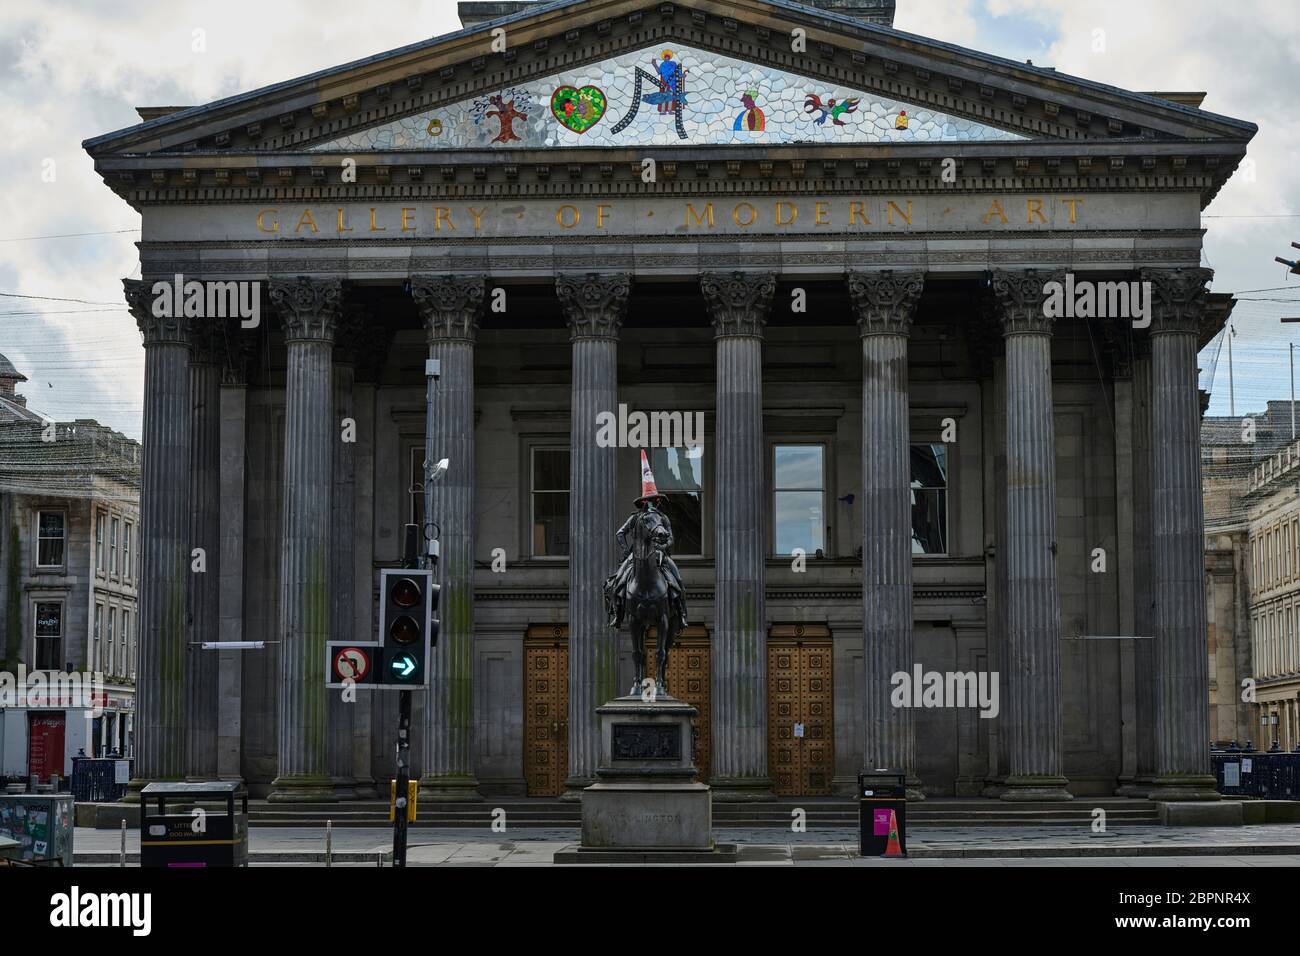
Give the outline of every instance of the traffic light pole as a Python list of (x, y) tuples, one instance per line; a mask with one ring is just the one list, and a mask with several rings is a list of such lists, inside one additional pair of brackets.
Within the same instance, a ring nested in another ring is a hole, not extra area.
[(407, 799), (410, 775), (409, 752), (409, 743), (412, 691), (402, 689), (399, 693), (399, 711), (396, 788), (394, 811), (393, 866), (402, 868), (406, 867), (406, 856), (408, 831), (407, 814)]
[[(399, 692), (399, 710), (396, 777), (394, 803), (393, 866), (404, 868), (406, 864), (406, 857), (408, 830), (407, 811), (410, 770), (410, 755), (409, 750), (412, 692), (404, 689)], [(417, 563), (418, 529), (413, 525), (407, 525), (404, 552), (404, 565), (408, 568), (415, 568)]]
[[(437, 544), (428, 533), (432, 519), (432, 484), (445, 471), (446, 461), (434, 465), (432, 443), (433, 390), (440, 373), (440, 363), (430, 356), (426, 363), (426, 413), (425, 452), (423, 470), (423, 526), (407, 525), (404, 552), (404, 566), (409, 569), (435, 569), (437, 562)], [(405, 868), (408, 831), (407, 813), (410, 772), (409, 748), (412, 698), (410, 690), (400, 690), (399, 695), (399, 711), (396, 779), (394, 801), (393, 866)], [(424, 628), (435, 626), (426, 620)], [(433, 582), (432, 587), (436, 596), (437, 585)], [(428, 667), (431, 663), (426, 659), (423, 666)]]

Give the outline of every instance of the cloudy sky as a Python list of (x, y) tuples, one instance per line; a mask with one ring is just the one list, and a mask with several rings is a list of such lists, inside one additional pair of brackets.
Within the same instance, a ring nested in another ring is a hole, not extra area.
[[(345, 0), (187, 2), (8, 0), (0, 13), (0, 320), (0, 348), (31, 380), (20, 387), (34, 409), (59, 419), (94, 417), (137, 438), (140, 433), (143, 355), (135, 325), (122, 306), (120, 278), (137, 275), (138, 215), (104, 186), (80, 146), (82, 139), (135, 124), (137, 105), (194, 105), (304, 74), (460, 28), (453, 0), (388, 1), (376, 8)], [(1300, 239), (1300, 125), (1296, 121), (1295, 84), (1300, 65), (1300, 22), (1291, 3), (1256, 0), (1089, 0), (898, 0), (897, 28), (1129, 89), (1209, 91), (1204, 108), (1259, 124), (1249, 161), (1206, 212), (1205, 264), (1216, 270), (1215, 290), (1244, 293), (1234, 317), (1235, 396), (1238, 415), (1288, 396), (1288, 342), (1300, 340), (1300, 326), (1281, 326), (1282, 315), (1300, 316), (1300, 280), (1272, 262), (1274, 255), (1300, 256), (1289, 244)], [(1226, 351), (1217, 364), (1211, 413), (1229, 413)], [(1215, 357), (1208, 349), (1201, 359), (1208, 371)]]

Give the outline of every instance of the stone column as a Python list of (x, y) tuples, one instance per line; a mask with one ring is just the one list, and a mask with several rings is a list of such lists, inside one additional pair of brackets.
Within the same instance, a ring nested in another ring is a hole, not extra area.
[(201, 556), (191, 558), (189, 600), (191, 626), (187, 659), (187, 720), (189, 735), (187, 777), (196, 780), (212, 780), (217, 772), (218, 652), (201, 650), (201, 643), (219, 640), (220, 531), (220, 377), (225, 335), (218, 318), (192, 318), (189, 375), (190, 449), (188, 478), (190, 485), (189, 549), (201, 549)]
[(284, 326), (287, 355), (279, 622), (280, 677), (278, 774), (268, 799), (274, 802), (332, 801), (335, 795), (329, 778), (324, 653), (330, 630), (330, 527), (332, 492), (332, 444), (337, 438), (333, 412), (332, 347), (340, 312), (341, 280), (300, 278), (270, 280), (270, 299)]
[[(349, 303), (342, 306), (332, 352), (333, 415), (331, 440), (332, 466), (330, 553), (330, 641), (359, 640), (354, 628), (354, 591), (353, 584), (355, 452), (359, 427), (354, 417), (353, 403), (357, 350), (372, 323), (371, 317), (363, 307)], [(353, 763), (354, 722), (359, 698), (345, 700), (343, 690), (328, 691), (327, 718), (329, 733), (328, 763), (331, 780), (338, 800), (355, 799), (358, 795)]]
[(475, 342), (485, 294), (485, 276), (411, 276), (411, 292), (426, 328), (430, 358), (440, 361), (440, 378), (433, 383), (431, 416), (433, 459), (448, 458), (448, 472), (432, 486), (430, 519), (438, 524), (440, 551), (439, 567), (441, 635), (432, 655), (420, 798), (447, 801), (482, 799), (474, 773), (473, 729), (474, 611), (475, 450), (474, 367)]
[(715, 801), (773, 800), (768, 770), (766, 659), (765, 562), (767, 552), (762, 387), (763, 332), (776, 287), (773, 273), (701, 273), (700, 283), (716, 332), (715, 514), (715, 631), (712, 650), (712, 773), (710, 782)]
[(908, 343), (911, 326), (924, 286), (924, 273), (884, 273), (848, 273), (848, 283), (862, 340), (863, 368), (862, 391), (863, 640), (862, 769), (888, 768), (907, 772), (908, 799), (924, 799), (915, 771), (913, 710), (891, 705), (892, 676), (897, 673), (911, 674), (913, 665), (913, 606)]
[[(246, 501), (247, 376), (249, 353), (255, 332), (228, 328), (227, 360), (223, 367), (220, 394), (221, 405), (219, 502), (220, 516), (219, 638), (223, 641), (244, 641), (244, 526)], [(243, 651), (220, 651), (218, 666), (217, 774), (220, 780), (242, 780), (242, 682)]]
[(123, 280), (128, 306), (142, 334), (146, 356), (142, 446), (142, 478), (139, 539), (140, 567), (136, 701), (135, 777), (131, 784), (133, 796), (148, 781), (183, 779), (187, 767), (186, 670), (188, 631), (186, 617), (186, 596), (189, 574), (189, 437), (188, 324), (183, 318), (160, 318), (154, 315), (151, 280)]
[(1204, 568), (1203, 502), (1200, 479), (1200, 400), (1198, 390), (1198, 328), (1208, 301), (1207, 285), (1213, 274), (1209, 269), (1143, 269), (1142, 279), (1152, 290), (1151, 363), (1152, 387), (1151, 427), (1152, 465), (1152, 557), (1156, 739), (1156, 778), (1149, 798), (1162, 800), (1219, 799), (1208, 756), (1208, 655)]
[[(373, 595), (377, 580), (375, 557), (375, 501), (376, 393), (393, 335), (393, 331), (377, 323), (361, 340), (356, 364), (353, 409), (358, 422), (358, 439), (354, 456), (354, 532), (352, 579), (355, 634), (376, 637), (377, 611)], [(357, 781), (357, 795), (359, 799), (387, 798), (391, 767), (386, 765), (381, 773), (382, 787), (376, 785), (375, 754), (385, 754), (391, 761), (392, 749), (389, 741), (376, 748), (373, 736), (376, 722), (374, 710), (392, 699), (388, 693), (358, 689), (353, 720), (353, 774)]]
[(581, 789), (593, 782), (600, 755), (599, 721), (596, 708), (619, 696), (617, 673), (617, 633), (607, 625), (604, 607), (602, 582), (616, 568), (616, 448), (597, 445), (597, 414), (617, 411), (617, 339), (625, 317), (631, 288), (630, 275), (589, 274), (557, 277), (556, 290), (570, 329), (572, 348), (569, 571), (568, 730), (569, 773), (564, 798), (577, 799)]
[(1060, 694), (1060, 612), (1057, 579), (1056, 507), (1051, 345), (1054, 320), (1045, 315), (1045, 284), (1064, 277), (1030, 271), (993, 273), (993, 290), (1001, 308), (1006, 357), (1007, 539), (1002, 550), (1006, 563), (1006, 611), (1008, 660), (1004, 674), (1009, 705), (1007, 717), (1009, 773), (1001, 799), (1013, 801), (1071, 799), (1062, 770), (1062, 724)]
[(1153, 786), (1156, 773), (1155, 656), (1152, 571), (1152, 479), (1153, 454), (1151, 439), (1151, 342), (1148, 336), (1135, 337), (1133, 364), (1133, 449), (1134, 619), (1134, 634), (1141, 639), (1134, 641), (1135, 716), (1137, 727), (1135, 780), (1125, 793), (1145, 798)]

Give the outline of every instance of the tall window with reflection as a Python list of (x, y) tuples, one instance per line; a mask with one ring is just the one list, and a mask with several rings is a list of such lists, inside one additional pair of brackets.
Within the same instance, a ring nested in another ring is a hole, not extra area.
[(648, 454), (658, 490), (669, 498), (663, 509), (672, 524), (674, 540), (673, 552), (675, 556), (698, 556), (703, 554), (702, 487), (703, 459), (703, 446), (692, 448), (648, 448)]
[(532, 447), (530, 455), (531, 554), (536, 557), (563, 557), (569, 554), (570, 449), (566, 447)]
[(914, 554), (948, 555), (948, 474), (947, 447), (943, 444), (912, 444), (911, 451), (912, 550)]
[(786, 556), (801, 548), (810, 557), (825, 546), (825, 458), (823, 445), (776, 445), (773, 449), (773, 537), (775, 555)]
[(62, 628), (63, 606), (62, 602), (36, 602), (35, 607), (35, 632), (36, 668), (40, 670), (63, 670), (64, 662), (62, 644), (63, 632)]

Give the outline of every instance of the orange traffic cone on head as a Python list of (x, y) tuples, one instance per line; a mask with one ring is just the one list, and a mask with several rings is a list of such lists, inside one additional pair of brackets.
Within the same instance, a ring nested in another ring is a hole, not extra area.
[(889, 817), (889, 829), (887, 845), (884, 855), (888, 857), (893, 856), (903, 857), (896, 815), (895, 811), (891, 809)]
[(639, 507), (646, 502), (654, 500), (663, 500), (667, 498), (657, 490), (654, 477), (645, 451), (643, 448), (640, 453), (641, 461), (641, 468), (642, 496), (636, 500), (635, 504)]

